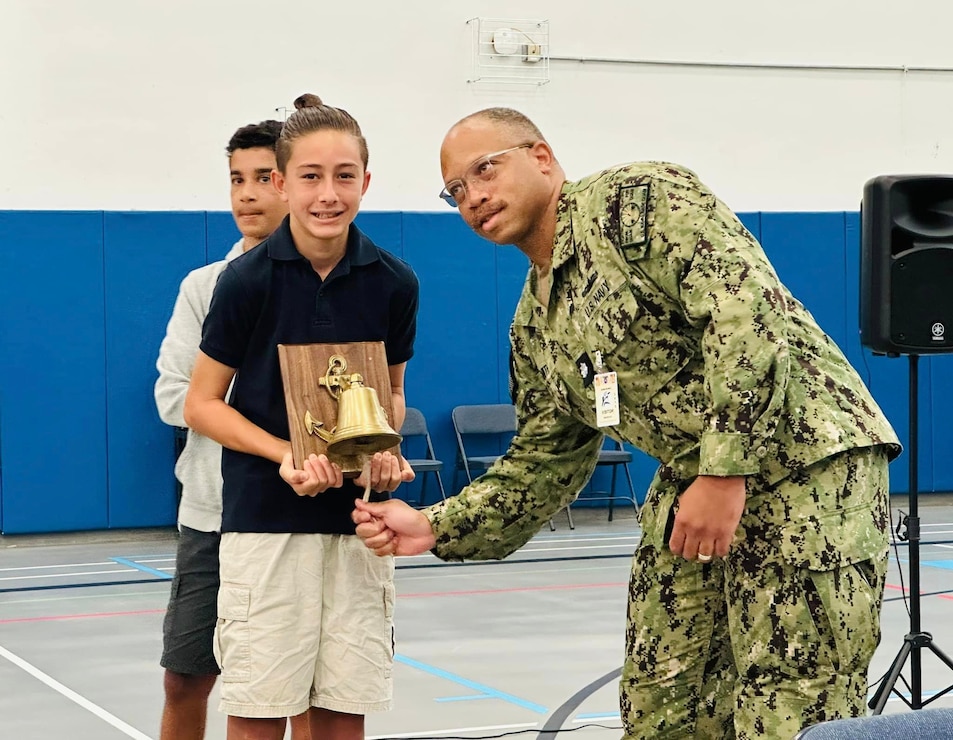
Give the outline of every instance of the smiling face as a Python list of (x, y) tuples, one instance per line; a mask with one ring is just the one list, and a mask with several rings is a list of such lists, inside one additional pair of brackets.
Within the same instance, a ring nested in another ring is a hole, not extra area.
[(297, 247), (306, 257), (338, 253), (343, 254), (346, 245), (349, 226), (357, 215), (362, 197), (369, 184), (371, 174), (364, 169), (359, 141), (351, 133), (326, 129), (312, 132), (294, 139), (288, 161), (283, 172), (275, 171), (275, 185), (282, 198), (287, 202), (291, 216), (291, 230)]
[[(457, 124), (445, 137), (441, 150), (441, 168), (445, 184), (460, 179), (465, 181), (466, 197), (457, 207), (466, 223), (479, 235), (497, 244), (513, 244), (520, 246), (531, 240), (552, 199), (554, 183), (554, 161), (550, 147), (543, 141), (527, 141), (524, 134), (507, 125), (480, 118), (471, 118)], [(483, 161), (486, 156), (496, 152), (506, 152), (489, 160), (492, 167), (492, 178), (472, 177), (474, 163)]]
[(244, 247), (248, 249), (258, 244), (276, 229), (289, 210), (272, 183), (272, 172), (276, 165), (275, 153), (272, 148), (262, 147), (235, 149), (229, 157), (231, 206), (236, 225), (244, 238)]

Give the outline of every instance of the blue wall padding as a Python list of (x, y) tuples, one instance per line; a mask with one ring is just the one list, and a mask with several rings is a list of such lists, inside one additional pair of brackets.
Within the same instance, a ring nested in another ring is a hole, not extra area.
[(847, 336), (844, 311), (844, 287), (846, 283), (844, 213), (764, 213), (761, 218), (761, 242), (778, 275), (795, 297), (807, 306), (817, 321), (839, 346), (843, 347)]
[(359, 214), (356, 220), (358, 227), (380, 247), (389, 251), (399, 257), (404, 258), (403, 250), (402, 223), (402, 214), (395, 212), (365, 212)]
[(415, 355), (408, 367), (406, 387), (409, 404), (420, 408), (427, 418), (440, 456), (452, 466), (455, 446), (449, 412), (454, 405), (500, 402), (499, 373), (500, 345), (497, 303), (496, 247), (471, 233), (456, 213), (443, 214), (405, 213), (403, 219), (404, 258), (414, 267), (420, 281), (420, 307)]
[[(152, 399), (156, 356), (181, 278), (192, 268), (222, 258), (239, 236), (229, 212), (80, 212), (0, 212), (0, 530), (9, 533), (173, 525), (176, 503), (172, 464), (172, 430), (159, 421)], [(446, 213), (362, 213), (357, 224), (381, 245), (410, 262), (422, 283), (416, 350), (405, 377), (408, 402), (426, 414), (438, 456), (445, 460), (445, 484), (450, 485), (456, 449), (450, 418), (451, 409), (459, 404), (508, 402), (508, 326), (528, 268), (527, 259), (514, 248), (494, 246), (474, 235), (450, 208)], [(743, 213), (740, 219), (762, 243), (782, 279), (844, 350), (904, 439), (908, 437), (908, 360), (875, 356), (860, 345), (858, 332), (859, 214), (839, 213)], [(952, 357), (920, 358), (919, 490), (953, 490), (953, 438)], [(631, 469), (640, 497), (654, 470), (655, 462), (637, 451)], [(907, 491), (907, 454), (891, 465), (891, 490)], [(601, 470), (583, 496), (608, 489), (609, 470)], [(428, 484), (428, 500), (437, 497), (436, 485)]]
[[(0, 212), (0, 462), (3, 479), (3, 532), (12, 532), (107, 528), (107, 483), (106, 368), (104, 307), (103, 214), (98, 212)], [(141, 465), (143, 475), (153, 474), (157, 467), (136, 457), (124, 464)]]
[(511, 247), (498, 247), (485, 243), (494, 249), (497, 260), (497, 286), (496, 305), (499, 355), (498, 368), (498, 402), (505, 403), (511, 401), (509, 390), (509, 330), (512, 318), (522, 292), (523, 285), (528, 275), (529, 265), (528, 259), (518, 250)]
[(936, 356), (929, 359), (931, 370), (930, 385), (925, 391), (932, 405), (928, 419), (931, 428), (932, 438), (930, 447), (932, 468), (932, 489), (947, 491), (953, 490), (953, 424), (953, 389), (950, 384), (953, 377), (953, 356)]
[[(141, 527), (174, 520), (176, 501), (167, 492), (174, 490), (172, 429), (159, 421), (153, 398), (156, 357), (179, 285), (187, 270), (204, 262), (206, 250), (206, 221), (204, 213), (106, 212), (104, 220), (106, 365), (106, 381), (109, 527)], [(137, 464), (125, 464), (124, 461), (146, 461), (146, 476)]]
[(241, 237), (230, 212), (206, 212), (206, 254), (202, 264), (206, 264), (223, 259), (229, 250)]

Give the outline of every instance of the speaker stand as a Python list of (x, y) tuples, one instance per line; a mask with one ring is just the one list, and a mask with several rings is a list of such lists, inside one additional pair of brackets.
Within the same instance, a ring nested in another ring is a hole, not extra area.
[[(918, 355), (910, 354), (909, 362), (909, 515), (903, 515), (897, 527), (897, 538), (908, 541), (908, 549), (910, 605), (910, 628), (882, 683), (871, 698), (868, 705), (874, 715), (881, 714), (890, 694), (894, 693), (912, 709), (918, 710), (952, 690), (953, 684), (923, 702), (922, 698), (922, 650), (928, 650), (953, 671), (953, 661), (934, 644), (932, 634), (921, 629), (920, 590), (920, 523), (918, 512)], [(910, 701), (895, 688), (899, 678), (910, 692)], [(910, 660), (910, 679), (909, 684), (901, 673), (908, 656)]]

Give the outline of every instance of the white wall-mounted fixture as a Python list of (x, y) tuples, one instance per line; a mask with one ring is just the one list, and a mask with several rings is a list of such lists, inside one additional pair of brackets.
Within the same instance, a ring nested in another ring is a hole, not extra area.
[(477, 17), (466, 21), (471, 28), (472, 48), (472, 68), (469, 83), (517, 83), (543, 85), (549, 81), (549, 23), (545, 20), (524, 20), (481, 18)]

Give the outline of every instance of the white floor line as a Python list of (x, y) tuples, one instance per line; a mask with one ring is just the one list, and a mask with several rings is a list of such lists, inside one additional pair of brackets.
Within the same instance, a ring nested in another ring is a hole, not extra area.
[(385, 735), (367, 736), (366, 740), (381, 740), (384, 738), (406, 738), (430, 736), (434, 735), (441, 736), (450, 736), (466, 732), (480, 732), (504, 730), (524, 728), (535, 728), (539, 727), (539, 723), (522, 723), (520, 724), (513, 724), (486, 726), (479, 726), (447, 729), (418, 731), (406, 733), (390, 733)]
[(576, 544), (580, 542), (593, 541), (609, 541), (613, 540), (629, 542), (639, 540), (639, 533), (632, 533), (623, 535), (615, 534), (610, 535), (588, 534), (562, 535), (551, 535), (544, 537), (537, 537), (533, 539), (523, 547), (528, 547), (535, 543), (543, 543), (548, 545), (555, 543), (571, 543)]
[[(619, 578), (627, 580), (629, 572), (629, 563), (623, 563), (619, 565), (598, 565), (582, 567), (575, 566), (566, 569), (562, 572), (574, 574), (585, 572), (608, 571), (619, 574)], [(399, 575), (400, 584), (418, 581), (435, 580), (446, 580), (446, 573), (402, 571)], [(545, 575), (552, 575), (555, 571), (551, 568), (537, 568), (525, 569), (501, 571), (493, 576), (498, 579), (508, 576)], [(486, 573), (463, 570), (459, 573), (454, 575), (455, 580), (472, 579), (481, 579), (486, 577)], [(0, 601), (0, 606), (7, 602)]]
[(143, 585), (149, 590), (135, 592), (133, 591), (85, 594), (77, 594), (73, 593), (65, 596), (52, 596), (47, 593), (43, 595), (24, 598), (6, 599), (0, 593), (0, 608), (21, 604), (48, 604), (62, 602), (78, 602), (92, 600), (100, 600), (114, 599), (119, 600), (140, 597), (154, 599), (161, 598), (161, 606), (165, 606), (167, 597), (164, 593), (158, 598), (154, 582), (149, 582)]
[(31, 580), (61, 578), (71, 578), (77, 576), (99, 575), (110, 574), (131, 574), (142, 573), (142, 571), (130, 568), (123, 568), (119, 569), (115, 569), (95, 571), (69, 572), (61, 573), (39, 574), (33, 575), (0, 577), (0, 582), (23, 580)]
[[(73, 568), (110, 565), (116, 565), (116, 560), (109, 560), (105, 561), (101, 561), (77, 563), (60, 563), (2, 568), (0, 568), (0, 573), (20, 571), (45, 570), (65, 570)], [(171, 563), (170, 568), (174, 567), (175, 558), (164, 557), (160, 558), (149, 559), (141, 558), (124, 558), (134, 563), (146, 564), (166, 562)]]
[(0, 657), (4, 658), (65, 697), (135, 740), (153, 740), (151, 738), (116, 717), (107, 711), (65, 686), (24, 660), (0, 646)]
[(0, 568), (0, 572), (8, 572), (30, 570), (38, 570), (63, 569), (77, 567), (84, 567), (110, 565), (114, 565), (115, 561), (100, 561), (98, 562), (76, 563), (66, 563), (42, 565), (24, 566), (5, 568)]
[[(550, 552), (576, 552), (580, 550), (618, 550), (622, 549), (622, 545), (578, 545), (580, 546), (562, 547), (526, 547), (519, 551), (523, 553)], [(625, 547), (624, 552), (628, 553), (631, 548)]]

